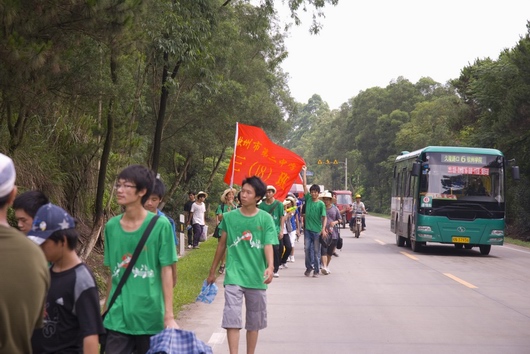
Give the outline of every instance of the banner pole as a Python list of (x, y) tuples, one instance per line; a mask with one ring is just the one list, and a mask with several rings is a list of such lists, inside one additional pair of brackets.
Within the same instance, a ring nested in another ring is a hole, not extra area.
[(237, 145), (239, 129), (238, 126), (238, 124), (240, 123), (236, 122), (236, 130), (235, 135), (234, 148), (232, 164), (232, 172), (230, 182), (230, 186), (228, 187), (232, 188), (234, 183), (235, 166), (235, 162), (237, 154)]

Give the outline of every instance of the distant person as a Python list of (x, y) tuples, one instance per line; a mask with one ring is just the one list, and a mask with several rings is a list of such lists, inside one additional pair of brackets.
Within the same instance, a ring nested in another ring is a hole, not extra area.
[(294, 195), (290, 195), (285, 199), (289, 201), (289, 204), (286, 210), (287, 210), (289, 215), (286, 217), (291, 224), (291, 228), (292, 230), (289, 234), (290, 239), (291, 243), (291, 251), (287, 260), (289, 262), (295, 262), (295, 258), (294, 254), (295, 248), (295, 243), (299, 240), (301, 224), (300, 208), (298, 206), (298, 201)]
[[(164, 217), (168, 219), (171, 225), (177, 253), (178, 253), (178, 240), (176, 232), (176, 226), (174, 220), (170, 217), (165, 214), (160, 210), (158, 208), (166, 192), (166, 187), (157, 174), (153, 191), (147, 200), (144, 205), (145, 209), (151, 212), (159, 215)], [(177, 275), (176, 262), (173, 265), (173, 283), (175, 287), (177, 280)]]
[(191, 225), (193, 229), (193, 249), (198, 249), (199, 247), (200, 238), (204, 232), (205, 220), (205, 215), (206, 211), (205, 200), (208, 196), (206, 192), (200, 191), (197, 195), (197, 200), (192, 204), (189, 215), (189, 218), (186, 225)]
[(367, 212), (364, 204), (361, 200), (361, 195), (357, 193), (355, 197), (355, 201), (352, 205), (352, 217), (350, 221), (350, 230), (353, 231), (353, 226), (356, 221), (355, 219), (356, 217), (356, 213), (358, 212), (362, 213), (361, 217), (362, 225), (362, 231), (366, 230), (365, 214), (367, 214)]
[(274, 198), (274, 196), (276, 193), (276, 188), (270, 184), (266, 188), (265, 200), (264, 200), (259, 204), (258, 208), (267, 212), (272, 216), (277, 231), (277, 235), (279, 243), (277, 245), (273, 245), (274, 267), (274, 277), (280, 277), (278, 272), (280, 265), (280, 246), (281, 244), (283, 249), (283, 228), (285, 220), (284, 218), (285, 214), (284, 207), (282, 203)]
[[(237, 205), (235, 201), (235, 195), (236, 189), (232, 188), (227, 188), (222, 194), (220, 198), (221, 203), (218, 207), (216, 211), (217, 223), (218, 224), (222, 221), (224, 213), (237, 209)], [(224, 275), (226, 258), (226, 254), (224, 254), (220, 261), (218, 273)]]
[(313, 184), (308, 191), (307, 186), (307, 167), (303, 165), (303, 181), (305, 197), (304, 226), (304, 238), (305, 260), (306, 271), (305, 271), (304, 275), (309, 277), (313, 271), (313, 277), (319, 277), (321, 259), (320, 236), (327, 236), (326, 225), (326, 209), (324, 203), (319, 199), (320, 189), (319, 185)]
[(278, 244), (278, 233), (270, 214), (258, 208), (257, 204), (265, 195), (267, 187), (260, 178), (253, 176), (243, 180), (240, 195), (241, 208), (224, 214), (220, 225), (221, 235), (207, 281), (209, 285), (215, 281), (217, 266), (223, 254), (227, 252), (224, 282), (225, 296), (225, 305), (223, 314), (222, 327), (226, 329), (229, 349), (230, 353), (238, 353), (240, 332), (243, 327), (242, 310), (243, 298), (245, 298), (246, 317), (245, 326), (246, 332), (247, 354), (255, 353), (259, 331), (267, 327), (267, 311), (266, 292), (267, 286), (273, 279), (273, 245)]
[(44, 205), (49, 203), (48, 199), (43, 192), (36, 190), (25, 192), (17, 196), (14, 201), (12, 206), (15, 212), (15, 217), (17, 221), (17, 225), (19, 230), (25, 234), (26, 234), (32, 229), (33, 219), (39, 208)]
[[(172, 227), (167, 218), (158, 218), (133, 268), (131, 275), (125, 283), (121, 293), (105, 317), (104, 324), (107, 331), (106, 354), (145, 354), (149, 348), (151, 336), (160, 332), (166, 328), (178, 328), (173, 311), (173, 265), (177, 259)], [(115, 186), (117, 203), (125, 210), (123, 214), (113, 217), (106, 223), (104, 231), (104, 265), (110, 268), (110, 276), (108, 280), (105, 309), (128, 265), (136, 247), (151, 220), (156, 215), (144, 209), (144, 205), (151, 194), (155, 181), (155, 176), (148, 168), (138, 165), (132, 165), (119, 172)]]
[(293, 231), (293, 225), (291, 221), (293, 213), (293, 211), (289, 209), (292, 203), (289, 199), (285, 199), (283, 203), (284, 215), (281, 227), (283, 235), (280, 241), (279, 246), (279, 250), (280, 264), (279, 269), (288, 269), (287, 263), (291, 256), (292, 248), (291, 239), (290, 235)]
[(10, 226), (7, 220), (8, 209), (12, 205), (17, 193), (17, 189), (15, 185), (16, 173), (13, 161), (5, 155), (0, 153), (0, 354), (24, 354), (31, 353), (31, 339), (34, 329), (42, 326), (45, 300), (50, 283), (50, 277), (45, 257), (41, 249), (23, 234)]
[[(189, 214), (191, 210), (191, 206), (195, 203), (195, 192), (189, 190), (188, 195), (188, 200), (184, 205), (184, 215), (186, 222), (189, 220)], [(188, 228), (187, 226), (187, 238), (188, 248), (192, 248), (193, 246), (193, 231), (191, 226), (190, 224)]]
[(99, 353), (99, 334), (105, 333), (100, 313), (99, 295), (95, 279), (86, 264), (82, 262), (75, 251), (79, 238), (74, 219), (63, 209), (50, 203), (41, 207), (35, 216), (33, 227), (28, 234), (28, 238), (40, 246), (47, 260), (53, 264), (50, 268), (51, 284), (46, 300), (46, 311), (44, 315), (44, 327), (35, 331), (32, 338), (33, 353), (74, 353), (95, 354)]

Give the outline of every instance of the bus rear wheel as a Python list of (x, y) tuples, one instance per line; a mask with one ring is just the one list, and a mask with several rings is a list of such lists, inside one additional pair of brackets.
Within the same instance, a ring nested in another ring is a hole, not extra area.
[(406, 239), (404, 237), (400, 236), (397, 233), (396, 236), (396, 245), (399, 247), (404, 247), (405, 245)]
[(489, 254), (491, 249), (491, 245), (479, 245), (480, 253), (483, 255), (487, 255)]

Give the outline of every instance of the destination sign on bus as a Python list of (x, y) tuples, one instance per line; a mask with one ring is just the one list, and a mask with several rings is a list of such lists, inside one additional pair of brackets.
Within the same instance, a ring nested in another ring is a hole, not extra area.
[(474, 167), (454, 166), (448, 166), (448, 173), (453, 174), (460, 174), (475, 175), (488, 176), (491, 169), (487, 168)]
[(441, 154), (442, 159), (441, 160), (442, 163), (458, 163), (473, 164), (486, 165), (486, 161), (485, 156), (473, 155), (463, 155), (445, 154)]

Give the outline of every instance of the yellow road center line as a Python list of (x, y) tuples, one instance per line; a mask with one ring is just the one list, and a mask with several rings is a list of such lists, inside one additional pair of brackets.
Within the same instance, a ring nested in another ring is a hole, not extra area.
[(472, 289), (476, 289), (477, 287), (472, 284), (469, 283), (449, 273), (443, 273), (444, 275), (461, 284), (467, 287)]
[(379, 243), (381, 245), (386, 245), (386, 243), (381, 241), (377, 239), (375, 239), (375, 242)]
[(419, 261), (417, 260), (420, 260), (416, 257), (406, 252), (400, 252), (400, 253), (413, 260)]

